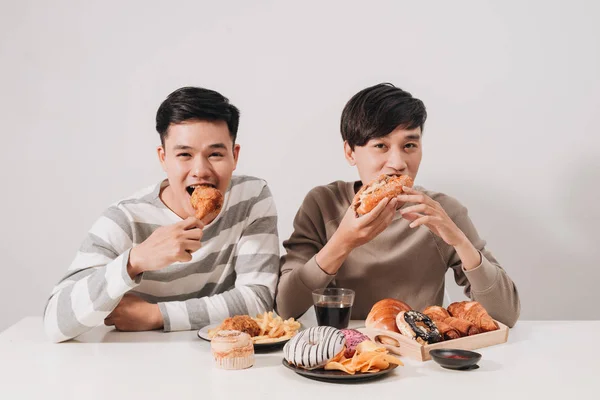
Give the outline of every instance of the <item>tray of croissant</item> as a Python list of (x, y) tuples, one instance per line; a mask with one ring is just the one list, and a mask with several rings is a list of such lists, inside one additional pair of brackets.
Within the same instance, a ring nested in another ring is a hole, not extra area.
[(394, 299), (383, 299), (373, 306), (365, 322), (365, 327), (358, 329), (376, 343), (381, 344), (392, 353), (421, 361), (425, 361), (431, 359), (429, 352), (434, 349), (454, 349), (473, 350), (507, 342), (509, 327), (492, 318), (480, 303), (473, 301), (454, 302), (446, 308), (439, 306), (431, 306), (426, 308), (421, 312), (415, 310), (402, 301)]

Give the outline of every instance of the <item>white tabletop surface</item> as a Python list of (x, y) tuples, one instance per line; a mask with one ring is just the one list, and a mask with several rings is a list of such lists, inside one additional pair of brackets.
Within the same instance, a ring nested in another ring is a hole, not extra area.
[[(112, 328), (98, 327), (70, 342), (54, 345), (44, 336), (41, 317), (27, 317), (0, 334), (0, 399), (38, 399), (53, 398), (76, 399), (136, 398), (147, 399), (242, 399), (283, 400), (313, 398), (318, 399), (332, 396), (367, 400), (384, 399), (407, 400), (435, 398), (440, 400), (477, 398), (492, 399), (522, 398), (533, 394), (535, 399), (571, 398), (576, 392), (580, 398), (600, 398), (600, 349), (594, 343), (600, 336), (600, 321), (521, 321), (510, 331), (507, 343), (478, 350), (483, 356), (478, 369), (467, 371), (455, 371), (443, 369), (432, 361), (418, 362), (402, 357), (406, 365), (377, 380), (351, 384), (321, 382), (302, 377), (281, 365), (282, 355), (281, 350), (257, 355), (254, 366), (247, 370), (227, 371), (215, 368), (209, 343), (198, 338), (195, 331), (165, 333), (158, 331), (135, 333), (116, 332)], [(352, 327), (362, 326), (360, 321), (352, 321)]]

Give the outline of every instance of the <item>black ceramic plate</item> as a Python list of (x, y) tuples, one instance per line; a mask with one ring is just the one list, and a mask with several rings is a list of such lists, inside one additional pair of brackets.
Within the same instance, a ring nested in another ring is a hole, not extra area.
[[(254, 346), (255, 351), (266, 351), (278, 349), (283, 347), (290, 339), (285, 339), (276, 342), (268, 343), (255, 343)], [(197, 336), (202, 339), (210, 342), (210, 339), (208, 335), (208, 331), (215, 328), (221, 324), (212, 324), (202, 328), (197, 332)], [(302, 325), (300, 329), (302, 331)]]
[(387, 369), (373, 373), (361, 373), (359, 372), (351, 375), (339, 370), (328, 370), (320, 369), (308, 370), (296, 367), (288, 363), (285, 359), (282, 359), (282, 364), (289, 369), (305, 377), (317, 380), (330, 382), (345, 383), (356, 382), (374, 379), (378, 378), (393, 371), (398, 366), (392, 363)]

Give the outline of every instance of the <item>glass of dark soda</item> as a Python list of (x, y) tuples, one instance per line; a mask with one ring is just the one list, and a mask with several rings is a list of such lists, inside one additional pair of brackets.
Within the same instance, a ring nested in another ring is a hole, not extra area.
[(350, 320), (355, 294), (353, 290), (342, 288), (325, 288), (314, 290), (312, 293), (317, 322), (319, 326), (331, 326), (339, 329), (343, 329), (347, 328)]

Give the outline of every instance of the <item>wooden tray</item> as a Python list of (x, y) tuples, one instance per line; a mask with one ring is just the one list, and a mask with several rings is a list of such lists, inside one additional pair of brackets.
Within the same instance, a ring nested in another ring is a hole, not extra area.
[[(415, 340), (395, 332), (384, 330), (368, 328), (358, 328), (357, 330), (363, 333), (375, 342), (384, 346), (392, 353), (420, 361), (426, 361), (431, 359), (429, 351), (435, 349), (454, 349), (473, 350), (507, 342), (509, 328), (500, 322), (496, 321), (500, 329), (494, 331), (482, 333), (470, 336), (449, 340), (434, 344), (422, 345)], [(383, 343), (378, 339), (381, 337), (388, 337), (396, 340), (398, 346)]]

